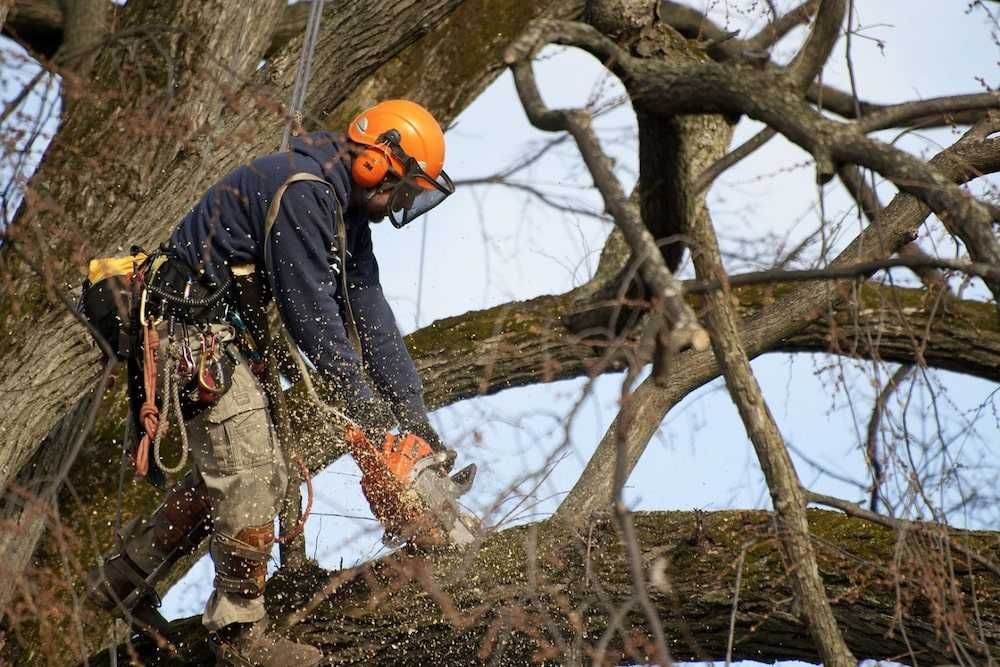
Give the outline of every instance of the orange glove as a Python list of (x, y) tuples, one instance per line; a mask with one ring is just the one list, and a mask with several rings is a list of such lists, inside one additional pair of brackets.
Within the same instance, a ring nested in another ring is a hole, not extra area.
[(415, 495), (407, 493), (412, 482), (411, 473), (417, 462), (434, 452), (426, 441), (411, 433), (400, 436), (387, 432), (381, 448), (374, 446), (359, 429), (348, 428), (345, 438), (362, 473), (361, 487), (365, 497), (368, 501), (376, 518), (391, 532), (397, 532), (407, 526), (419, 521), (426, 510)]

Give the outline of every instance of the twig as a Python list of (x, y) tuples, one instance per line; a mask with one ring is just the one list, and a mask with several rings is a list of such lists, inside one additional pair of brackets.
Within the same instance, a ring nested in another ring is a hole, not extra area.
[(878, 503), (884, 478), (884, 474), (878, 455), (878, 437), (881, 420), (891, 396), (912, 371), (914, 366), (903, 365), (898, 368), (877, 397), (867, 426), (866, 439), (866, 455), (872, 471), (872, 483), (869, 504), (871, 512), (878, 512)]
[(702, 193), (724, 172), (750, 155), (765, 144), (778, 133), (774, 129), (767, 127), (751, 138), (719, 159), (700, 174), (695, 182), (693, 189), (696, 195)]

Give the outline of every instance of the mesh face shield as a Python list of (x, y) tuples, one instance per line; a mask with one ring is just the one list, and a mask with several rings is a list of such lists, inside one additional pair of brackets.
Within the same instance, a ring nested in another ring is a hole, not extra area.
[(411, 158), (407, 158), (407, 174), (393, 187), (388, 204), (388, 216), (395, 227), (400, 228), (439, 205), (449, 196), (454, 193), (454, 184), (443, 169), (436, 180), (432, 178)]
[(397, 179), (380, 187), (379, 190), (390, 193), (387, 210), (388, 217), (396, 228), (401, 228), (413, 220), (433, 209), (454, 192), (454, 185), (447, 173), (442, 170), (436, 179), (427, 173), (416, 159), (408, 155), (401, 147), (399, 131), (390, 130), (379, 137), (379, 143), (388, 148), (394, 158), (402, 164), (403, 172)]

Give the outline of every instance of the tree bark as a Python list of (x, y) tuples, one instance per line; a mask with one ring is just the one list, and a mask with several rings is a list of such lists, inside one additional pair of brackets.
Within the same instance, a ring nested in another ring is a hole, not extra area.
[[(330, 664), (458, 665), (560, 663), (565, 659), (556, 646), (577, 646), (577, 657), (588, 663), (614, 615), (633, 595), (624, 548), (610, 520), (602, 519), (573, 533), (553, 521), (491, 534), (474, 557), (444, 553), (426, 558), (402, 552), (356, 570), (341, 573), (299, 572), (287, 579), (279, 575), (268, 586), (268, 598), (275, 617), (307, 602), (332, 581), (339, 584), (305, 620), (291, 628), (296, 637), (322, 648)], [(949, 640), (977, 661), (1000, 642), (1000, 576), (951, 553), (941, 533), (933, 527), (898, 538), (891, 530), (833, 512), (810, 510), (808, 519), (826, 589), (850, 649), (860, 658), (894, 660), (909, 664), (938, 664), (956, 660)], [(792, 605), (787, 577), (776, 544), (774, 516), (760, 511), (638, 513), (634, 517), (643, 559), (651, 567), (650, 594), (667, 629), (671, 654), (678, 660), (724, 660), (738, 563), (744, 564), (735, 622), (733, 660), (820, 660)], [(644, 616), (634, 609), (623, 617), (624, 632), (612, 629), (604, 664), (641, 662), (649, 658)], [(998, 534), (951, 531), (951, 537), (997, 559), (1000, 555)], [(181, 660), (145, 664), (209, 664), (203, 645), (194, 644)], [(187, 645), (204, 637), (196, 618), (174, 625)], [(931, 584), (936, 573), (944, 573), (949, 557), (956, 569), (953, 589)], [(157, 657), (146, 644), (138, 648), (144, 661)], [(89, 664), (108, 665), (106, 653)]]
[(65, 64), (82, 77), (87, 77), (97, 57), (101, 40), (105, 37), (109, 26), (109, 17), (112, 13), (113, 6), (105, 0), (62, 0), (64, 17), (63, 38), (58, 57), (58, 61)]

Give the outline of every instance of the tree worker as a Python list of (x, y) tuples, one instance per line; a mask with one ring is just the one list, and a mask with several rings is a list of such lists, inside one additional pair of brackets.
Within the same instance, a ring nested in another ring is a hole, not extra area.
[[(229, 173), (206, 193), (177, 226), (160, 252), (144, 261), (142, 298), (137, 319), (143, 354), (131, 363), (133, 413), (145, 434), (137, 465), (159, 473), (158, 422), (166, 417), (175, 395), (193, 465), (150, 518), (131, 521), (119, 537), (118, 550), (90, 575), (90, 596), (106, 609), (126, 616), (138, 629), (164, 628), (153, 585), (208, 535), (215, 571), (214, 588), (202, 618), (221, 664), (314, 665), (322, 659), (318, 649), (280, 637), (269, 629), (263, 599), (266, 566), (274, 540), (274, 521), (287, 486), (286, 467), (259, 377), (266, 329), (265, 306), (272, 297), (290, 337), (335, 390), (342, 405), (369, 442), (404, 444), (411, 459), (432, 463), (432, 473), (446, 481), (454, 459), (428, 421), (421, 383), (380, 285), (369, 224), (387, 217), (400, 228), (453, 194), (454, 186), (443, 169), (445, 148), (442, 128), (425, 108), (408, 100), (387, 100), (366, 110), (353, 119), (345, 137), (322, 131), (295, 137), (289, 151), (264, 156)], [(385, 435), (397, 424), (406, 439)], [(156, 401), (157, 383), (165, 387)]]

